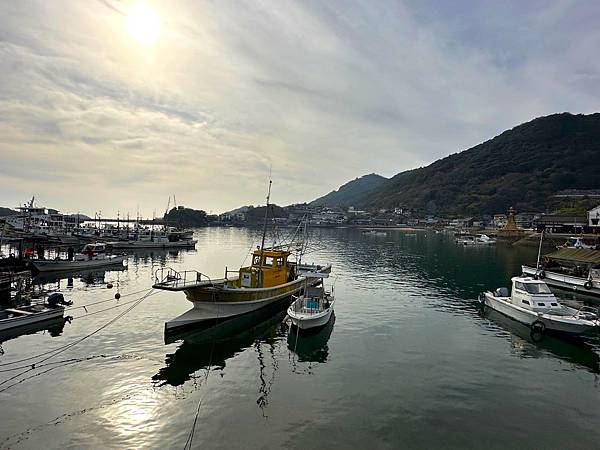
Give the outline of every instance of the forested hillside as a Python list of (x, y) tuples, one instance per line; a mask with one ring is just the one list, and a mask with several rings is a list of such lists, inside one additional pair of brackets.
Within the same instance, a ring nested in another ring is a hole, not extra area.
[(343, 185), (337, 190), (330, 193), (311, 202), (310, 205), (315, 206), (326, 206), (330, 207), (343, 206), (353, 206), (359, 203), (366, 201), (373, 192), (384, 184), (387, 179), (379, 175), (374, 174), (365, 175)]
[(538, 118), (513, 128), (492, 139), (467, 150), (439, 160), (426, 167), (400, 173), (385, 182), (367, 198), (362, 198), (362, 207), (374, 208), (402, 206), (425, 212), (447, 215), (460, 214), (477, 214), (501, 212), (512, 206), (521, 211), (544, 211), (551, 200), (552, 195), (564, 189), (600, 189), (600, 114), (578, 115), (564, 113)]

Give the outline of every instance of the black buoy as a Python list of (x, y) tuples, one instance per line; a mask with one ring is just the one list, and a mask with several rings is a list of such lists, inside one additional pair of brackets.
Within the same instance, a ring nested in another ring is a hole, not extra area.
[(115, 299), (119, 300), (121, 296), (122, 295), (118, 292), (116, 292), (114, 298), (115, 296)]

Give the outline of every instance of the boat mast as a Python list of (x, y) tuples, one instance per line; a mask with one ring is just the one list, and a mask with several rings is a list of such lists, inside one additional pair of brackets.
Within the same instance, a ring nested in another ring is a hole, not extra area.
[(261, 254), (265, 243), (267, 228), (267, 221), (268, 209), (270, 200), (270, 196), (272, 181), (270, 178), (269, 183), (268, 190), (268, 194), (266, 199), (266, 203), (264, 219), (264, 225), (261, 244)]
[(266, 203), (264, 219), (264, 225), (261, 244), (260, 262), (259, 260), (260, 268), (260, 285), (262, 288), (263, 282), (263, 273), (262, 269), (264, 252), (264, 248), (266, 236), (267, 228), (267, 220), (269, 204), (270, 200), (270, 196), (272, 181), (271, 176), (269, 180), (268, 192), (266, 200)]

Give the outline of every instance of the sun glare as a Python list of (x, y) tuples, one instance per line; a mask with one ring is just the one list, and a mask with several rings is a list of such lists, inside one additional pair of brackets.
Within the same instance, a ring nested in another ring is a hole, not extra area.
[(126, 24), (128, 31), (133, 38), (143, 45), (150, 45), (154, 43), (158, 37), (160, 32), (160, 19), (154, 10), (145, 3), (140, 2), (132, 5), (127, 14), (126, 19)]

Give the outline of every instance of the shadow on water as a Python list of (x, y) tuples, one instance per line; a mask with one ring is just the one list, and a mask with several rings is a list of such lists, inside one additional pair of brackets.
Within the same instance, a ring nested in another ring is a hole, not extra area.
[(507, 317), (500, 313), (489, 308), (481, 308), (480, 313), (483, 318), (488, 319), (497, 326), (482, 325), (490, 331), (495, 332), (497, 336), (509, 337), (512, 349), (511, 353), (520, 358), (533, 358), (537, 359), (549, 357), (555, 357), (596, 374), (600, 374), (600, 357), (594, 350), (594, 346), (585, 338), (546, 335), (542, 336), (532, 336), (531, 332), (529, 327)]
[(7, 341), (21, 336), (39, 333), (41, 332), (45, 333), (47, 332), (52, 337), (57, 337), (61, 335), (64, 330), (65, 323), (71, 319), (60, 317), (58, 318), (52, 319), (41, 322), (12, 329), (0, 332), (0, 345)]
[(165, 336), (166, 344), (182, 340), (182, 342), (174, 353), (166, 355), (165, 361), (166, 365), (151, 379), (160, 386), (166, 385), (178, 386), (193, 378), (195, 372), (208, 367), (224, 368), (227, 360), (256, 343), (267, 342), (284, 336), (286, 331), (283, 321), (286, 315), (286, 309), (290, 302), (288, 298), (262, 309), (243, 316), (207, 326), (201, 326), (186, 332)]
[(287, 340), (288, 349), (297, 354), (299, 362), (314, 362), (323, 363), (327, 362), (329, 354), (328, 342), (333, 330), (335, 321), (335, 311), (326, 325), (314, 331), (302, 331), (299, 333), (295, 327), (290, 329)]

